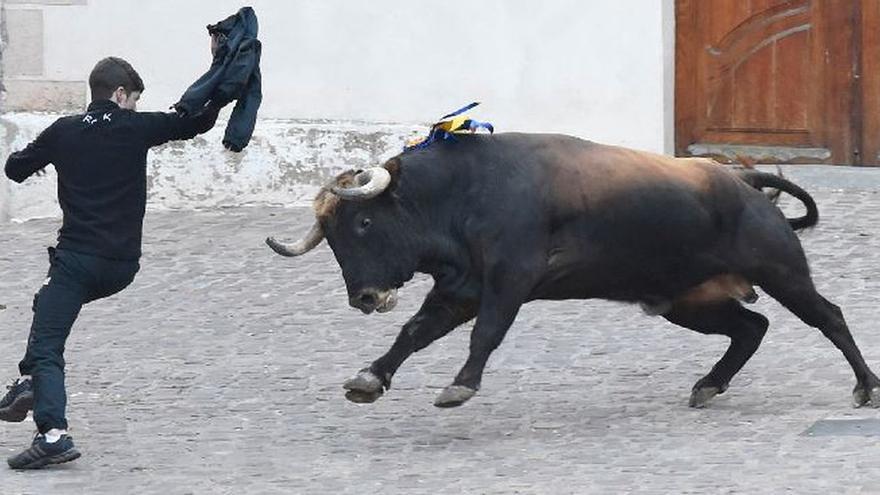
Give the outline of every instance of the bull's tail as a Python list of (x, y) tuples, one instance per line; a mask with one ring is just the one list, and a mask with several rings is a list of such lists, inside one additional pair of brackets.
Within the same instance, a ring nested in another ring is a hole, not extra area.
[(792, 229), (799, 230), (815, 226), (818, 222), (819, 216), (817, 207), (812, 197), (803, 189), (783, 177), (754, 170), (749, 169), (739, 171), (738, 175), (746, 182), (756, 189), (762, 189), (766, 187), (774, 188), (795, 197), (803, 203), (806, 209), (806, 213), (804, 216), (787, 219)]

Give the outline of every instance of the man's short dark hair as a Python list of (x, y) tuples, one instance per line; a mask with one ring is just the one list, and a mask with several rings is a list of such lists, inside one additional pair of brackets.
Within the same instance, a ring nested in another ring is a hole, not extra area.
[(99, 61), (91, 72), (89, 78), (89, 83), (92, 100), (109, 99), (118, 87), (123, 87), (128, 95), (135, 91), (140, 92), (144, 91), (144, 85), (140, 76), (128, 62), (118, 57), (108, 57)]

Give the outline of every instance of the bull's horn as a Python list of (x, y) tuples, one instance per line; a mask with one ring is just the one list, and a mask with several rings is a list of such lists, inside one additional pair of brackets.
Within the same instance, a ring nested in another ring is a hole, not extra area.
[(315, 222), (305, 237), (296, 243), (290, 244), (285, 244), (278, 241), (272, 237), (267, 238), (266, 242), (270, 248), (280, 255), (289, 257), (293, 257), (302, 255), (316, 247), (324, 238), (322, 228), (319, 222)]
[(391, 175), (384, 167), (373, 167), (356, 173), (354, 178), (357, 185), (353, 187), (341, 187), (337, 185), (331, 186), (331, 191), (340, 198), (348, 200), (364, 200), (372, 198), (379, 195), (387, 188), (391, 181)]

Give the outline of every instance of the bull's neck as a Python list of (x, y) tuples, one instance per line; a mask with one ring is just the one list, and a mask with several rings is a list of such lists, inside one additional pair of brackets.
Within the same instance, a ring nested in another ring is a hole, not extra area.
[(471, 172), (469, 163), (455, 160), (437, 160), (426, 157), (418, 160), (406, 161), (402, 169), (401, 188), (399, 195), (403, 210), (410, 216), (410, 224), (415, 226), (413, 241), (419, 254), (417, 271), (441, 278), (448, 278), (452, 272), (467, 271), (470, 264), (464, 225), (469, 205), (474, 206), (468, 196)]
[(468, 272), (471, 262), (464, 232), (464, 217), (460, 211), (460, 206), (438, 197), (436, 202), (414, 206), (411, 211), (411, 225), (418, 226), (413, 229), (412, 248), (417, 254), (417, 271), (431, 275), (436, 279), (448, 279)]

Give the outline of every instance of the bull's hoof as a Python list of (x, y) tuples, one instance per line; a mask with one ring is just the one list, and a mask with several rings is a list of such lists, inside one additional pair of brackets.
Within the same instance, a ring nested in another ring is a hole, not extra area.
[(380, 378), (376, 377), (369, 369), (362, 369), (355, 376), (349, 379), (343, 384), (343, 388), (347, 391), (345, 396), (349, 401), (357, 403), (370, 403), (374, 402), (384, 394), (384, 386)]
[(709, 401), (717, 395), (723, 394), (728, 389), (728, 384), (718, 385), (716, 380), (710, 376), (705, 376), (696, 382), (693, 388), (689, 401), (689, 407), (696, 408), (703, 408), (707, 406)]
[(696, 408), (702, 408), (706, 407), (711, 399), (722, 392), (719, 387), (711, 386), (694, 389), (689, 400), (689, 407)]
[(857, 385), (853, 392), (853, 406), (859, 408), (868, 405), (874, 408), (880, 408), (880, 386), (875, 386), (871, 387), (862, 385)]
[(383, 395), (382, 391), (370, 393), (358, 391), (347, 391), (345, 394), (345, 398), (351, 402), (361, 404), (365, 404), (372, 403), (379, 399)]
[(434, 405), (441, 408), (448, 408), (460, 406), (471, 398), (476, 394), (476, 390), (470, 388), (465, 386), (457, 385), (450, 385), (445, 388), (435, 400)]
[(727, 389), (727, 385), (703, 385), (705, 379), (698, 381), (691, 393), (691, 397), (687, 405), (696, 409), (701, 409), (707, 406), (712, 397), (723, 394)]

